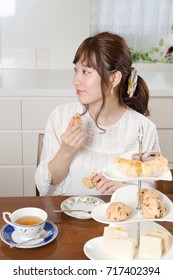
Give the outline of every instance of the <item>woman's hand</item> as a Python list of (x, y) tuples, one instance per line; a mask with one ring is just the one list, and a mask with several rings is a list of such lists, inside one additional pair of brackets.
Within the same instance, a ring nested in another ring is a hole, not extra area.
[(125, 184), (124, 183), (110, 180), (103, 176), (102, 173), (100, 173), (94, 178), (94, 182), (96, 182), (97, 183), (96, 188), (102, 195), (105, 191), (111, 192), (109, 193), (112, 193), (117, 189), (120, 187), (121, 187)]
[(61, 135), (61, 139), (62, 143), (61, 146), (61, 150), (63, 150), (66, 154), (66, 155), (70, 156), (74, 154), (82, 145), (84, 142), (85, 138), (84, 133), (81, 127), (81, 124), (74, 124), (73, 118), (69, 124), (65, 132)]
[(80, 148), (84, 141), (85, 140), (84, 133), (81, 127), (81, 124), (74, 124), (74, 120), (72, 119), (69, 124), (66, 130), (61, 136), (61, 143), (62, 141), (60, 148), (57, 152), (53, 159), (49, 162), (48, 168), (52, 176), (51, 185), (56, 185), (60, 183), (67, 176), (71, 162), (76, 151)]

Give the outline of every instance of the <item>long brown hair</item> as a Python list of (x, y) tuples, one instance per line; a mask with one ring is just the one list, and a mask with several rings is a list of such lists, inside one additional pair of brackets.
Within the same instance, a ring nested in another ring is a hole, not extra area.
[[(101, 85), (103, 101), (99, 111), (98, 111), (96, 119), (96, 125), (99, 114), (104, 107), (105, 103), (105, 91), (109, 84), (109, 78), (110, 74), (114, 71), (120, 71), (122, 75), (122, 78), (118, 87), (118, 98), (120, 105), (124, 104), (142, 114), (146, 116), (149, 115), (148, 105), (149, 97), (149, 91), (147, 86), (144, 80), (139, 76), (138, 77), (137, 86), (135, 91), (133, 97), (129, 97), (127, 93), (128, 84), (128, 80), (131, 73), (132, 61), (130, 52), (126, 42), (121, 36), (108, 32), (103, 32), (87, 38), (82, 42), (77, 51), (74, 58), (73, 63), (76, 64), (80, 59), (87, 64), (88, 67), (92, 67), (97, 71), (101, 78)], [(86, 108), (87, 111), (87, 105)]]

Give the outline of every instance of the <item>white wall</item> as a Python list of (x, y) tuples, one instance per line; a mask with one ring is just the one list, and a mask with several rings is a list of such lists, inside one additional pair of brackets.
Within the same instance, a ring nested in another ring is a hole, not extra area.
[(90, 32), (90, 0), (0, 0), (0, 31), (1, 69), (72, 69), (72, 62), (75, 51), (83, 39), (89, 36)]

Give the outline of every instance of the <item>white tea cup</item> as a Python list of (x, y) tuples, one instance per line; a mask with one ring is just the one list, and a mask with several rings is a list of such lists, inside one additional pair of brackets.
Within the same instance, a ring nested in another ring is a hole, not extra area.
[[(6, 223), (14, 227), (14, 230), (19, 234), (25, 238), (31, 238), (36, 236), (40, 234), (44, 228), (48, 215), (45, 211), (39, 208), (31, 207), (24, 207), (26, 208), (21, 208), (13, 212), (12, 213), (7, 211), (3, 213), (3, 218)], [(9, 219), (6, 219), (8, 215)]]

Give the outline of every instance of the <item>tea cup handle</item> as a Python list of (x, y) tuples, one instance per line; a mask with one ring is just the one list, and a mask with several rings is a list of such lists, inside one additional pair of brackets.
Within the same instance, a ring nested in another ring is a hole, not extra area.
[(1, 213), (3, 214), (3, 218), (6, 223), (11, 225), (12, 227), (13, 225), (13, 223), (6, 218), (6, 215), (8, 215), (11, 221), (11, 212), (6, 211), (6, 212)]

